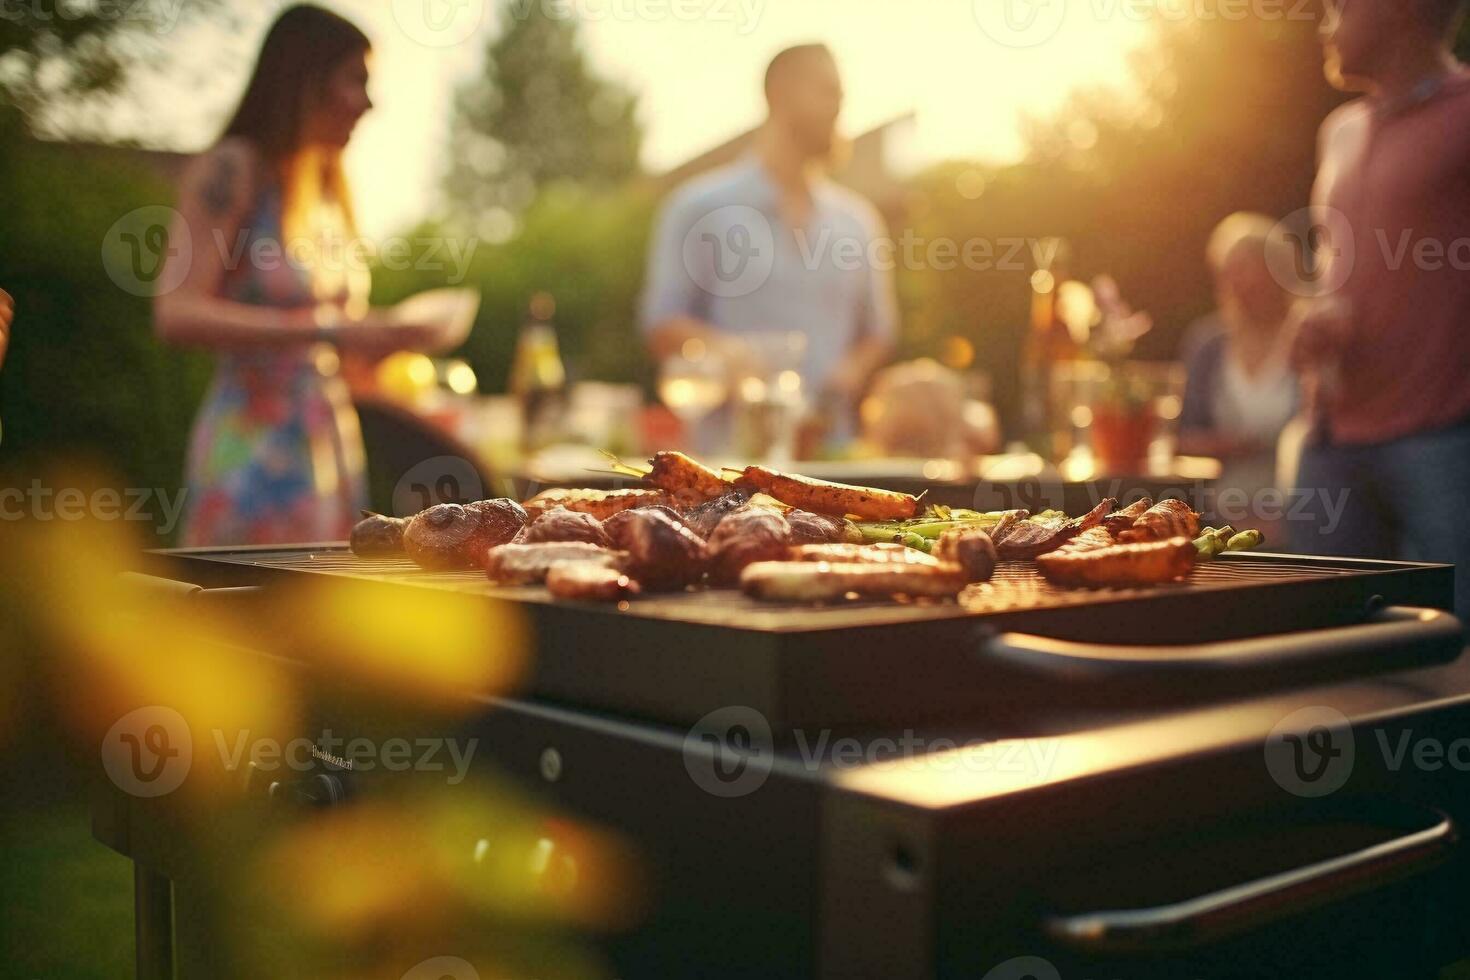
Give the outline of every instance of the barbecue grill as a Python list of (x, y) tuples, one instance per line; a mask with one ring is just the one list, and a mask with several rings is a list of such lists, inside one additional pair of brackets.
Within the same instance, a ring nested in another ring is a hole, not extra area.
[[(1025, 564), (1003, 565), (992, 583), (950, 603), (841, 602), (818, 608), (770, 606), (724, 590), (649, 596), (616, 607), (552, 601), (541, 588), (494, 589), (479, 573), (426, 573), (400, 560), (359, 560), (338, 545), (165, 552), (153, 568), (202, 603), (299, 586), (313, 576), (347, 577), (391, 596), (404, 588), (446, 590), (468, 602), (513, 601), (528, 614), (536, 644), (532, 675), (514, 700), (478, 696), (485, 709), (466, 724), (491, 763), (554, 807), (618, 829), (636, 842), (650, 863), (654, 901), (638, 930), (602, 940), (621, 977), (719, 976), (881, 978), (1433, 976), (1436, 965), (1470, 954), (1460, 828), (1470, 822), (1470, 785), (1452, 769), (1396, 765), (1376, 748), (1405, 738), (1451, 741), (1470, 729), (1470, 664), (1450, 604), (1453, 571), (1446, 566), (1275, 555), (1227, 555), (1199, 567), (1187, 584), (1123, 590), (1055, 590)], [(166, 925), (170, 898), (189, 905), (187, 854), (176, 851), (159, 810), (112, 791), (98, 799), (96, 834), (140, 865), (140, 922)], [(1357, 757), (1338, 790), (1318, 799), (1283, 782), (1264, 753), (1271, 731), (1305, 707), (1337, 710)], [(322, 804), (369, 795), (394, 775), (351, 772), (324, 761), (288, 797)], [(319, 676), (307, 730), (350, 738), (375, 723), (350, 714)], [(181, 976), (226, 976), (180, 914)], [(976, 761), (1039, 746), (1054, 748), (1056, 765), (1017, 772)], [(771, 733), (710, 729), (722, 709)], [(153, 970), (170, 947), (150, 931), (139, 953)], [(905, 758), (881, 757), (902, 735), (924, 746)], [(874, 750), (855, 762), (841, 756), (843, 736)]]
[[(1180, 644), (1356, 626), (1360, 634), (1330, 634), (1311, 647), (1282, 647), (1283, 655), (1254, 665), (1280, 671), (1336, 667), (1343, 650), (1369, 644), (1379, 667), (1400, 664), (1405, 640), (1423, 629), (1416, 622), (1365, 624), (1366, 617), (1385, 606), (1449, 608), (1454, 584), (1451, 567), (1398, 562), (1232, 553), (1199, 565), (1187, 583), (1143, 588), (1093, 590), (1052, 587), (1029, 562), (1002, 562), (992, 582), (968, 590), (958, 602), (843, 602), (816, 607), (772, 605), (723, 589), (650, 596), (615, 605), (553, 602), (543, 587), (495, 587), (479, 572), (428, 572), (401, 558), (362, 560), (340, 546), (297, 549), (202, 550), (169, 555), (181, 579), (218, 586), (277, 585), (302, 573), (346, 577), (386, 588), (423, 587), (517, 602), (529, 613), (538, 643), (527, 695), (688, 726), (717, 708), (738, 703), (759, 710), (775, 729), (862, 723), (911, 724), (932, 718), (998, 709), (996, 680), (1004, 675), (1003, 704), (1014, 707), (1025, 692), (1052, 697), (1051, 680), (1037, 693), (1026, 679), (1056, 665), (1039, 651), (1029, 664), (1012, 632), (1095, 644)], [(1414, 656), (1456, 655), (1455, 642), (1409, 646)], [(1233, 672), (1242, 669), (1241, 657), (1221, 649), (1205, 659)], [(1156, 670), (1154, 678), (1172, 698), (1167, 674)]]

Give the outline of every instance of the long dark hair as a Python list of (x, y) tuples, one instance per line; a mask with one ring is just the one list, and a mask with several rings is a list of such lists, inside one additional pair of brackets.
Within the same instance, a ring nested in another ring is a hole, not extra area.
[(340, 152), (333, 152), (316, 167), (303, 165), (304, 131), (308, 104), (322, 95), (332, 72), (349, 56), (361, 55), (371, 49), (370, 39), (350, 21), (324, 9), (309, 5), (294, 5), (281, 13), (268, 31), (249, 82), (237, 108), (221, 138), (240, 137), (251, 142), (280, 180), (284, 191), (283, 218), (287, 223), (317, 198), (331, 196), (351, 218), (350, 200), (341, 168)]

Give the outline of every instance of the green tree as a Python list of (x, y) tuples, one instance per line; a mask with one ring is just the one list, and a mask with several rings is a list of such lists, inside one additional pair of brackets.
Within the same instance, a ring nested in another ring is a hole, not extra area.
[(25, 116), (31, 131), (75, 136), (78, 111), (118, 93), (130, 75), (141, 69), (158, 70), (165, 61), (167, 46), (161, 42), (187, 19), (220, 15), (219, 0), (199, 0), (181, 4), (175, 0), (129, 0), (125, 3), (83, 4), (61, 0), (31, 0), (6, 5), (0, 15), (0, 101), (16, 108)]
[(445, 186), (452, 215), (502, 240), (541, 190), (559, 180), (594, 186), (612, 186), (637, 173), (641, 135), (634, 97), (620, 86), (597, 76), (589, 67), (579, 43), (577, 22), (526, 0), (512, 0), (506, 7), (502, 32), (487, 47), (483, 73), (457, 94), (451, 133), (451, 167)]
[[(984, 191), (975, 197), (974, 165), (951, 164), (936, 168), (921, 179), (927, 210), (916, 218), (924, 235), (1003, 242), (1055, 234), (1072, 242), (1071, 273), (1086, 278), (1105, 272), (1115, 276), (1133, 306), (1151, 311), (1157, 326), (1138, 350), (1142, 357), (1173, 357), (1184, 328), (1212, 305), (1212, 289), (1202, 252), (1211, 227), (1228, 213), (1246, 209), (1284, 216), (1306, 205), (1315, 168), (1316, 131), (1325, 115), (1344, 98), (1325, 84), (1315, 19), (1157, 16), (1155, 38), (1134, 62), (1137, 100), (1100, 90), (1077, 92), (1061, 113), (1027, 124), (1028, 157), (1015, 165), (981, 169)], [(912, 276), (909, 291), (915, 297), (909, 342), (919, 350), (934, 350), (943, 337), (960, 334), (974, 342), (978, 366), (990, 371), (1001, 408), (1011, 419), (1019, 398), (1017, 364), (1028, 318), (1030, 255), (1025, 249), (1002, 269), (1000, 259), (1008, 250), (997, 246), (994, 266), (980, 272), (922, 270)]]

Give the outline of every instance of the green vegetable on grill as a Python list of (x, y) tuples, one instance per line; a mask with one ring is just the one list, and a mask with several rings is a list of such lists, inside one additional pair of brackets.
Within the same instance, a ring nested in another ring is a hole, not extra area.
[(1199, 553), (1199, 558), (1208, 559), (1228, 551), (1247, 551), (1260, 546), (1265, 539), (1261, 531), (1253, 529), (1238, 532), (1228, 524), (1220, 528), (1206, 527), (1193, 542)]
[(930, 553), (934, 544), (933, 540), (920, 534), (910, 531), (902, 535), (901, 542), (908, 547), (916, 549), (926, 553)]
[(1252, 550), (1264, 543), (1264, 536), (1261, 531), (1254, 529), (1248, 529), (1232, 536), (1227, 543), (1226, 550), (1231, 551), (1239, 551)]

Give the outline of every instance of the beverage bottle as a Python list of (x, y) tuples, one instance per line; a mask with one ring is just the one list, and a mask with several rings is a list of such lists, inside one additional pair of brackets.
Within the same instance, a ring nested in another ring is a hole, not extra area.
[(548, 293), (539, 293), (532, 298), (529, 315), (519, 334), (509, 381), (510, 392), (520, 401), (523, 412), (525, 451), (533, 452), (557, 441), (560, 436), (565, 412), (566, 374), (561, 357), (555, 328), (550, 318), (554, 311), (554, 303)]

